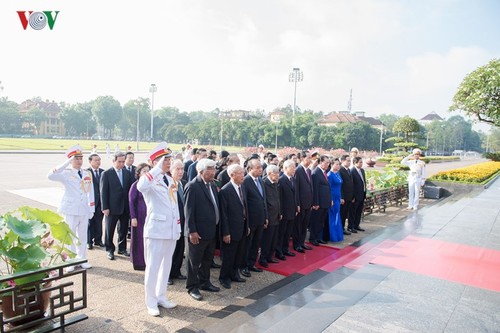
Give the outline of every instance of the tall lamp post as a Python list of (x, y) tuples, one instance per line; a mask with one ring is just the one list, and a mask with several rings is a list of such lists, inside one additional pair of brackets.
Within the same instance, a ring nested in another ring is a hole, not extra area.
[(140, 151), (139, 150), (140, 130), (139, 129), (139, 122), (140, 116), (139, 118), (140, 110), (140, 104), (137, 104), (137, 110), (136, 133), (136, 152)]
[(380, 148), (379, 155), (382, 156), (382, 152), (383, 136), (384, 127), (382, 124), (382, 127), (380, 129)]
[(274, 121), (276, 125), (275, 132), (275, 154), (277, 154), (278, 140), (278, 127), (280, 122), (281, 116), (282, 115), (278, 113), (274, 113), (276, 114), (271, 115), (271, 120), (273, 123)]
[(289, 82), (293, 82), (294, 84), (294, 97), (293, 112), (292, 125), (295, 125), (296, 102), (296, 100), (297, 82), (299, 82), (303, 81), (303, 72), (299, 70), (301, 69), (299, 68), (293, 68), (292, 72), (290, 72), (289, 77)]
[(151, 84), (149, 91), (152, 95), (151, 102), (151, 132), (150, 136), (152, 142), (153, 139), (153, 127), (154, 109), (154, 94), (157, 90), (156, 84)]

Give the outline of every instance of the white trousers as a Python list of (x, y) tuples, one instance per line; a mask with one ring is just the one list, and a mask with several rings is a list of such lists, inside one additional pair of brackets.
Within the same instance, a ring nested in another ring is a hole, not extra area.
[(409, 202), (408, 206), (411, 208), (417, 208), (419, 203), (420, 190), (421, 186), (421, 181), (420, 177), (415, 179), (411, 179), (408, 181), (409, 195)]
[[(88, 215), (65, 215), (65, 220), (71, 229), (74, 233), (76, 235), (77, 239), (74, 238), (74, 244), (69, 247), (70, 251), (76, 253), (76, 259), (87, 259), (87, 242), (88, 220)], [(79, 245), (76, 243), (79, 242)]]
[(168, 239), (160, 239), (144, 238), (145, 250), (144, 248), (146, 266), (145, 273), (145, 303), (148, 308), (154, 308), (158, 306), (158, 300), (166, 300), (166, 294), (172, 262), (172, 258), (176, 243), (176, 240)]

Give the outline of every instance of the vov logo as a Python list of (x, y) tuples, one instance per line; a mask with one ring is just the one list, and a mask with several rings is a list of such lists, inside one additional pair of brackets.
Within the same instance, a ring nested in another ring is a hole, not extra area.
[[(29, 24), (30, 27), (35, 30), (42, 30), (48, 25), (49, 29), (52, 30), (58, 15), (59, 11), (36, 11), (38, 12), (30, 11), (17, 11), (20, 20), (22, 25), (23, 29), (26, 30)], [(55, 15), (52, 14), (55, 13)]]

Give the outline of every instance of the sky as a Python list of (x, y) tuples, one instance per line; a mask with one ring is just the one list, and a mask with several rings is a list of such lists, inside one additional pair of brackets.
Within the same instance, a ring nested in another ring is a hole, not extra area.
[[(297, 83), (296, 98), (298, 108), (327, 112), (346, 110), (352, 88), (352, 111), (365, 111), (366, 115), (376, 117), (383, 113), (420, 118), (433, 111), (446, 118), (457, 114), (447, 112), (454, 94), (465, 75), (494, 58), (500, 58), (500, 1), (490, 0), (177, 0), (2, 0), (0, 4), (0, 27), (1, 35), (0, 66), (1, 96), (19, 103), (34, 97), (72, 104), (92, 100), (99, 96), (111, 95), (123, 104), (138, 97), (151, 98), (150, 85), (156, 83), (157, 91), (154, 95), (154, 109), (173, 105), (183, 111), (223, 109), (261, 110), (272, 112), (275, 108), (294, 104), (294, 83), (289, 82), (289, 72), (298, 67), (303, 73), (303, 81)], [(52, 29), (35, 30), (28, 25), (24, 31), (18, 11), (59, 11)]]

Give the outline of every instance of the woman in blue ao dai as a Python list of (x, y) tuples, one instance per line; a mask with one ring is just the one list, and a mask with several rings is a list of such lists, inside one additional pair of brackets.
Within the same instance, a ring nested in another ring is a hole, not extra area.
[(342, 180), (341, 176), (339, 172), (340, 168), (340, 162), (337, 157), (332, 163), (330, 172), (328, 174), (328, 178), (330, 187), (331, 195), (333, 203), (329, 210), (329, 235), (330, 241), (334, 242), (338, 242), (343, 240), (343, 229), (340, 216), (341, 194)]

